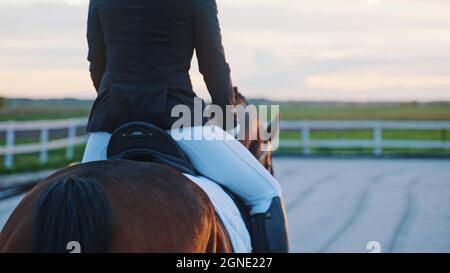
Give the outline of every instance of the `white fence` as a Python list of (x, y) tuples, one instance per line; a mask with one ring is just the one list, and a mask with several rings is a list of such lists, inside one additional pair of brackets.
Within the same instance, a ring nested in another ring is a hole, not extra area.
[[(401, 148), (424, 149), (450, 149), (450, 141), (444, 140), (393, 140), (383, 139), (383, 130), (387, 129), (392, 130), (428, 130), (445, 131), (450, 130), (450, 122), (444, 121), (282, 121), (280, 127), (281, 131), (299, 131), (301, 136), (299, 140), (280, 140), (280, 147), (289, 148), (302, 148), (305, 155), (310, 154), (312, 148), (372, 148), (374, 155), (378, 156), (382, 154), (383, 148)], [(351, 140), (347, 139), (333, 140), (315, 140), (310, 138), (311, 131), (316, 130), (369, 130), (373, 131), (373, 139)]]
[[(42, 164), (48, 162), (48, 152), (51, 150), (66, 148), (66, 158), (71, 160), (74, 156), (74, 146), (86, 142), (86, 136), (77, 136), (77, 129), (86, 127), (87, 119), (70, 119), (68, 120), (45, 121), (29, 122), (0, 122), (0, 132), (5, 132), (5, 145), (0, 147), (0, 156), (4, 155), (4, 166), (8, 169), (13, 167), (14, 161), (14, 155), (23, 154), (38, 153), (40, 154), (39, 159)], [(40, 132), (40, 138), (39, 143), (25, 144), (16, 144), (16, 133), (21, 131), (24, 132)], [(50, 141), (50, 130), (67, 129), (67, 137)]]
[[(450, 141), (442, 140), (389, 140), (383, 139), (383, 130), (387, 129), (396, 130), (450, 130), (450, 122), (444, 121), (282, 121), (280, 125), (280, 131), (293, 131), (300, 132), (301, 137), (297, 140), (280, 140), (280, 147), (289, 148), (301, 148), (305, 155), (310, 154), (312, 148), (372, 148), (374, 155), (378, 156), (382, 154), (383, 148), (404, 148), (425, 149), (429, 148), (438, 149), (450, 149)], [(45, 163), (48, 161), (48, 152), (51, 150), (66, 148), (66, 158), (71, 160), (74, 156), (74, 146), (78, 144), (83, 144), (86, 140), (86, 135), (77, 136), (77, 129), (86, 127), (87, 119), (71, 119), (69, 120), (46, 121), (30, 122), (4, 122), (0, 123), (0, 132), (6, 132), (5, 145), (0, 146), (0, 156), (4, 156), (4, 164), (5, 168), (12, 168), (14, 161), (14, 155), (23, 154), (36, 153), (40, 153), (40, 162)], [(330, 140), (310, 139), (311, 131), (315, 130), (373, 130), (373, 139), (353, 140), (346, 139)], [(40, 131), (40, 139), (38, 143), (26, 144), (16, 144), (16, 132), (21, 131)], [(50, 130), (67, 129), (67, 137), (55, 140), (49, 140)]]

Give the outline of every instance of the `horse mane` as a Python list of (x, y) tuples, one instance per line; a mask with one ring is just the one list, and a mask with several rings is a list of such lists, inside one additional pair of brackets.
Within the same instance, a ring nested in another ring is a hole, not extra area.
[(81, 176), (72, 175), (62, 180), (57, 180), (52, 182), (39, 194), (37, 202), (33, 212), (33, 252), (59, 253), (68, 251), (67, 247), (69, 242), (73, 241), (78, 242), (81, 248), (81, 252), (88, 253), (97, 252), (106, 252), (109, 248), (110, 237), (111, 209), (107, 198), (99, 184), (95, 181), (80, 177)]

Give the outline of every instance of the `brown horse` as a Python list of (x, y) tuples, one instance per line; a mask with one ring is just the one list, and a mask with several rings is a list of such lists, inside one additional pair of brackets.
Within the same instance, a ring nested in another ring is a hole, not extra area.
[(157, 164), (119, 160), (101, 161), (76, 165), (57, 172), (40, 183), (29, 192), (13, 213), (0, 235), (0, 252), (68, 252), (66, 248), (69, 242), (76, 241), (80, 243), (82, 252), (172, 252), (176, 253), (217, 252), (232, 252), (232, 248), (223, 226), (215, 214), (213, 206), (204, 192), (195, 184), (174, 169)]
[[(25, 197), (12, 214), (0, 235), (0, 252), (68, 252), (73, 241), (78, 242), (82, 252), (156, 252), (187, 253), (208, 252), (228, 253), (233, 251), (229, 238), (208, 197), (199, 187), (176, 170), (159, 164), (121, 160), (100, 161), (77, 165), (66, 168), (52, 175), (33, 188)], [(255, 148), (254, 155), (258, 157), (262, 154)], [(266, 159), (271, 169), (271, 154)]]

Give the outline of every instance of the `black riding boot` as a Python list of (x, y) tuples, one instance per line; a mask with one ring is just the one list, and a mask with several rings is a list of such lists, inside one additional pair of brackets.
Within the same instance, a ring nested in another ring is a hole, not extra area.
[(260, 213), (256, 214), (251, 217), (253, 253), (285, 253), (289, 252), (288, 236), (287, 231), (287, 224), (284, 206), (280, 198), (275, 196), (272, 200), (271, 206), (268, 211), (264, 213)]

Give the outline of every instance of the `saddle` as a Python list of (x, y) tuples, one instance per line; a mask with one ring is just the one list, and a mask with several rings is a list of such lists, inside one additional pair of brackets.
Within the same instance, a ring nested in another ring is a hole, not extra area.
[(169, 166), (183, 173), (193, 175), (197, 174), (194, 167), (188, 158), (175, 141), (167, 132), (152, 124), (141, 122), (132, 122), (123, 125), (114, 131), (112, 135), (108, 147), (107, 154), (108, 160), (116, 160), (120, 159), (136, 161), (141, 161), (157, 163)]
[[(180, 172), (194, 176), (198, 175), (193, 165), (189, 159), (169, 133), (152, 124), (143, 122), (131, 122), (123, 125), (114, 131), (110, 140), (107, 151), (107, 156), (108, 160), (125, 160), (140, 161), (156, 163), (172, 167)], [(250, 219), (249, 208), (245, 205), (243, 201), (224, 186), (219, 185), (232, 199), (238, 208), (248, 230), (250, 231)]]

